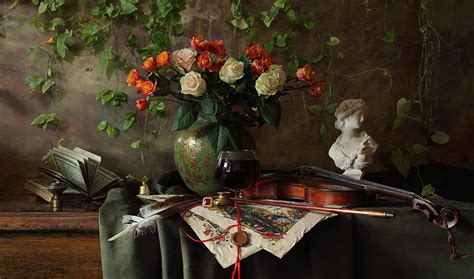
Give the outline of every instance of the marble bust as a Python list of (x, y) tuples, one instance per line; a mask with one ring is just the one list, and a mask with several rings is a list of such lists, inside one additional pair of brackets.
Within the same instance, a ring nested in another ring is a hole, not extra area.
[(329, 151), (329, 155), (333, 160), (336, 166), (345, 172), (343, 174), (360, 180), (363, 174), (363, 169), (372, 163), (372, 155), (376, 150), (378, 146), (376, 142), (364, 131), (361, 128), (368, 107), (362, 99), (346, 99), (338, 107), (335, 112), (336, 119), (335, 124), (335, 128), (341, 131), (340, 135), (333, 144)]

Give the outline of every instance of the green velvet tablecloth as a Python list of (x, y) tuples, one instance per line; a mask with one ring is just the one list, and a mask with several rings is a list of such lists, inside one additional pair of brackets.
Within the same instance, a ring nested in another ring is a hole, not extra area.
[[(460, 210), (462, 218), (457, 227), (453, 230), (460, 252), (469, 253), (473, 256), (454, 262), (448, 261), (449, 251), (447, 240), (447, 233), (428, 222), (422, 214), (414, 213), (407, 207), (386, 207), (373, 209), (396, 213), (396, 219), (381, 219), (361, 216), (347, 215), (331, 218), (317, 225), (286, 255), (281, 260), (265, 251), (261, 251), (241, 261), (241, 278), (361, 278), (366, 279), (412, 278), (416, 279), (427, 278), (463, 278), (474, 279), (474, 204), (444, 201)], [(179, 215), (158, 222), (156, 231), (134, 238), (130, 234), (113, 242), (106, 242), (108, 238), (122, 230), (122, 215), (137, 213), (137, 204), (131, 202), (125, 189), (114, 189), (109, 192), (106, 200), (100, 210), (100, 233), (102, 262), (104, 277), (112, 279), (123, 278), (231, 278), (232, 268), (223, 269), (203, 244), (190, 241), (179, 229)], [(179, 188), (166, 188), (164, 192), (179, 192)], [(188, 233), (192, 230), (187, 226)]]

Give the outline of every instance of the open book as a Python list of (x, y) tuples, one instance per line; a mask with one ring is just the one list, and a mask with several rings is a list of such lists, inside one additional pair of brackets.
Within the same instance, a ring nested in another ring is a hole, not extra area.
[(122, 180), (118, 175), (104, 168), (100, 167), (101, 161), (101, 157), (83, 149), (76, 147), (72, 150), (61, 146), (50, 150), (51, 157), (58, 171), (56, 171), (43, 167), (38, 167), (45, 175), (62, 183), (66, 186), (75, 190), (85, 195), (90, 199), (98, 199), (104, 197), (109, 189), (119, 184)]

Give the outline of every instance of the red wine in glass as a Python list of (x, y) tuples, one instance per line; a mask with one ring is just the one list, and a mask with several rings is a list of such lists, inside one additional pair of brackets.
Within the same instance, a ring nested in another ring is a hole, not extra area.
[(244, 149), (243, 150), (225, 151), (221, 151), (218, 156), (216, 170), (216, 178), (221, 186), (232, 191), (237, 195), (240, 196), (240, 191), (248, 187), (254, 186), (260, 174), (260, 166), (254, 150)]

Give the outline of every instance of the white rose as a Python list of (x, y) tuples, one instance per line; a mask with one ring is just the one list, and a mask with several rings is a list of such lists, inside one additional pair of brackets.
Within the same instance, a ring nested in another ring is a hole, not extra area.
[(219, 76), (221, 80), (229, 84), (233, 84), (244, 76), (244, 63), (234, 58), (230, 57), (226, 61), (219, 71)]
[(193, 71), (192, 71), (181, 77), (180, 81), (181, 87), (181, 92), (184, 94), (189, 94), (198, 97), (203, 96), (206, 91), (206, 83), (204, 79), (202, 78), (200, 74)]
[(280, 90), (281, 90), (286, 80), (286, 75), (280, 65), (271, 65), (270, 68), (266, 72), (262, 73), (256, 81), (255, 87), (259, 96), (271, 96), (276, 94)]
[(195, 50), (188, 48), (182, 48), (184, 49), (177, 50), (172, 53), (172, 63), (179, 68), (188, 71), (190, 71), (194, 69), (196, 65), (196, 58), (197, 53)]

